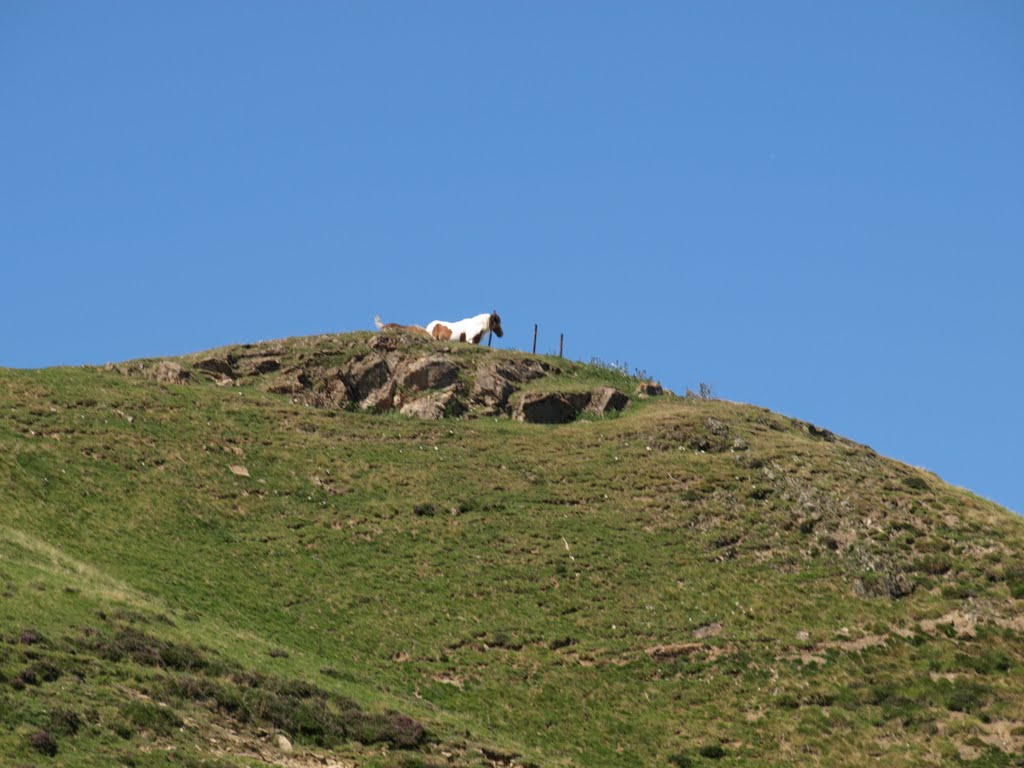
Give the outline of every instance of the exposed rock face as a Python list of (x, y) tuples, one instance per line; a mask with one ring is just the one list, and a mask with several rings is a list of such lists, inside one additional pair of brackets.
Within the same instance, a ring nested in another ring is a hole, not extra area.
[(425, 358), (421, 358), (399, 364), (396, 368), (395, 377), (399, 386), (417, 391), (442, 388), (450, 386), (458, 381), (459, 369), (457, 365), (443, 356), (433, 355)]
[(641, 397), (658, 396), (664, 393), (662, 386), (658, 383), (653, 381), (649, 381), (638, 384), (637, 391), (637, 395)]
[(213, 374), (217, 376), (234, 378), (234, 359), (229, 355), (224, 357), (211, 357), (201, 360), (195, 364), (195, 368), (205, 373)]
[(152, 370), (152, 375), (158, 382), (175, 384), (187, 382), (190, 377), (189, 373), (183, 369), (181, 365), (172, 361), (160, 361)]
[(281, 369), (281, 363), (279, 359), (275, 357), (267, 356), (269, 357), (257, 357), (245, 359), (238, 364), (238, 370), (241, 375), (247, 375), (251, 376), (269, 373)]
[(445, 392), (420, 398), (402, 406), (400, 412), (404, 415), (416, 418), (431, 420), (438, 420), (447, 416), (458, 416), (466, 411), (466, 407), (458, 398), (454, 390), (450, 390)]
[(500, 360), (485, 363), (477, 369), (472, 395), (474, 401), (481, 403), (495, 410), (505, 409), (512, 393), (518, 389), (516, 385), (545, 376), (548, 368), (540, 362), (530, 360), (514, 361)]
[(552, 392), (550, 393), (529, 393), (524, 395), (516, 407), (513, 416), (516, 420), (532, 423), (557, 424), (566, 423), (575, 419), (590, 400), (590, 393), (568, 393)]
[(343, 369), (339, 369), (340, 377), (345, 383), (353, 400), (364, 401), (389, 381), (390, 372), (384, 359), (374, 355), (356, 359)]
[(385, 379), (381, 385), (367, 393), (365, 397), (361, 398), (359, 405), (361, 409), (382, 412), (390, 410), (395, 407), (396, 386), (394, 379)]
[(293, 369), (281, 377), (273, 384), (266, 388), (268, 391), (278, 394), (286, 394), (297, 395), (302, 393), (313, 385), (309, 376), (301, 369)]
[(612, 387), (603, 387), (592, 393), (587, 409), (599, 415), (604, 415), (611, 412), (615, 412), (623, 410), (630, 402), (629, 397), (623, 393)]
[(586, 410), (599, 416), (624, 409), (631, 398), (610, 386), (590, 392), (525, 393), (521, 398), (513, 398), (527, 383), (563, 371), (539, 360), (500, 356), (462, 356), (428, 338), (398, 332), (376, 335), (363, 347), (353, 344), (333, 348), (327, 355), (310, 348), (292, 349), (269, 343), (242, 345), (176, 361), (146, 361), (106, 367), (124, 374), (148, 376), (164, 383), (185, 383), (191, 378), (203, 378), (225, 386), (243, 386), (251, 382), (264, 391), (291, 397), (294, 401), (318, 408), (355, 408), (377, 412), (396, 410), (410, 417), (430, 420), (454, 416), (506, 415), (525, 422), (554, 424), (570, 422)]

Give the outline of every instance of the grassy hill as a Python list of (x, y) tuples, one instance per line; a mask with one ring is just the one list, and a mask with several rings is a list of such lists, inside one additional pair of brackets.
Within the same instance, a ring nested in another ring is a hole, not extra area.
[[(815, 426), (750, 406), (693, 398), (635, 396), (638, 382), (611, 368), (396, 336), (352, 333), (229, 348), (173, 361), (143, 361), (100, 368), (0, 372), (0, 764), (15, 766), (241, 766), (833, 766), (1022, 765), (1024, 757), (1024, 520), (980, 498)], [(338, 400), (328, 385), (364, 357), (441, 355), (459, 367), (453, 390), (470, 407), (469, 418), (423, 421)], [(556, 425), (527, 424), (473, 404), (474, 383), (493, 362), (546, 365), (545, 375), (519, 384), (509, 407), (532, 391), (578, 392), (611, 385), (632, 397), (624, 412)]]

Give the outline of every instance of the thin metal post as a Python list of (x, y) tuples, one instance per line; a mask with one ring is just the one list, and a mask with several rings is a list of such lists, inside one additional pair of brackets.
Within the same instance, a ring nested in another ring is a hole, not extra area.
[(538, 328), (537, 324), (535, 322), (533, 333), (533, 338), (532, 353), (536, 355), (536, 347)]

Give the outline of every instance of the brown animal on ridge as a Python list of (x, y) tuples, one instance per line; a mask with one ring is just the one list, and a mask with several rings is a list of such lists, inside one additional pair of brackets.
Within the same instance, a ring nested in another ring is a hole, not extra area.
[(375, 324), (379, 330), (400, 330), (431, 337), (431, 335), (422, 327), (414, 325), (402, 325), (395, 323), (390, 323), (384, 324), (379, 317), (379, 315), (375, 315), (374, 320)]

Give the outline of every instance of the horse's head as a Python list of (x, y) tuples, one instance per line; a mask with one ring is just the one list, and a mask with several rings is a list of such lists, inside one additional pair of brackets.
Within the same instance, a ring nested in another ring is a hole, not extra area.
[(495, 310), (491, 312), (488, 322), (488, 329), (494, 333), (500, 338), (503, 336), (503, 331), (501, 325), (501, 319)]

